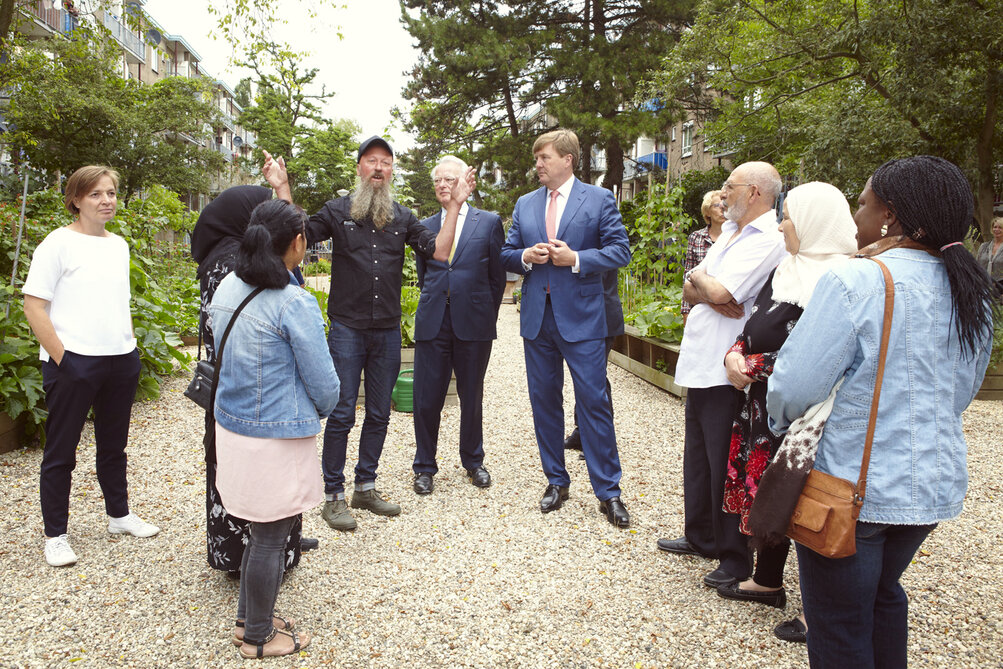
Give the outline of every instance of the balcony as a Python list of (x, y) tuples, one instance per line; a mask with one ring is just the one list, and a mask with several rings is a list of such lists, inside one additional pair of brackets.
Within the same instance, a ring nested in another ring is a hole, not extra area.
[(113, 38), (125, 48), (126, 52), (126, 57), (133, 62), (141, 64), (145, 64), (145, 44), (141, 38), (130, 32), (128, 28), (114, 16), (108, 13), (104, 13), (103, 18), (103, 24), (111, 33)]
[(227, 162), (233, 162), (234, 156), (233, 151), (228, 147), (224, 145), (220, 144), (216, 146), (218, 150), (223, 156)]
[(77, 17), (61, 9), (57, 9), (53, 2), (45, 2), (41, 0), (32, 3), (23, 5), (21, 9), (34, 19), (33, 24), (21, 26), (18, 30), (30, 38), (40, 38), (56, 32), (68, 33), (77, 27), (78, 23)]
[(221, 112), (221, 118), (224, 126), (233, 133), (237, 132), (236, 131), (236, 122), (233, 116), (224, 112)]

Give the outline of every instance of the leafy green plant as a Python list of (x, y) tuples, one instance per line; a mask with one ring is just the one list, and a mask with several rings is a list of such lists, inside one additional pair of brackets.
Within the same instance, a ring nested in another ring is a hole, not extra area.
[(327, 292), (313, 288), (308, 285), (304, 287), (310, 294), (314, 296), (318, 303), (321, 312), (326, 334), (329, 332), (329, 324), (327, 316), (328, 297), (329, 296)]
[(402, 286), (401, 293), (401, 335), (403, 347), (410, 347), (414, 346), (415, 318), (420, 296), (420, 289), (416, 286)]
[(303, 265), (302, 272), (304, 276), (308, 276), (331, 275), (331, 262), (323, 258), (319, 258), (317, 261)]
[(994, 326), (994, 332), (992, 348), (989, 364), (990, 369), (1003, 363), (1003, 316), (996, 319)]
[(682, 319), (679, 312), (682, 294), (682, 265), (685, 255), (687, 238), (685, 232), (691, 225), (691, 219), (683, 210), (682, 201), (684, 192), (679, 187), (666, 194), (647, 194), (638, 202), (634, 201), (621, 207), (632, 248), (632, 261), (618, 274), (620, 298), (624, 308), (625, 322), (634, 325), (643, 335), (671, 341), (679, 341), (682, 333)]

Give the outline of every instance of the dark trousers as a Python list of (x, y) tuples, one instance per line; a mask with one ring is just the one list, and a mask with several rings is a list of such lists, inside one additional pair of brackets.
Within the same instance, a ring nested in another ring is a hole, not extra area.
[(524, 340), (529, 393), (542, 467), (550, 485), (569, 486), (570, 478), (565, 466), (563, 393), (564, 375), (563, 365), (566, 361), (572, 377), (576, 402), (579, 410), (581, 440), (591, 484), (598, 499), (605, 500), (621, 495), (619, 484), (622, 474), (608, 395), (605, 391), (606, 377), (605, 343), (603, 339), (568, 342), (561, 337), (548, 299), (538, 337)]
[(907, 666), (908, 600), (899, 580), (921, 544), (936, 525), (894, 525), (858, 522), (856, 530), (856, 554), (842, 559), (828, 558), (797, 544), (801, 592), (808, 629), (808, 654), (811, 669), (851, 667), (855, 669), (903, 669)]
[(113, 518), (128, 515), (127, 460), (125, 449), (127, 444), (132, 405), (138, 384), (141, 366), (138, 349), (128, 354), (109, 356), (86, 356), (66, 351), (59, 366), (51, 359), (42, 365), (43, 383), (48, 411), (45, 429), (46, 439), (40, 474), (40, 497), (45, 536), (54, 537), (66, 533), (67, 529), (72, 473), (76, 464), (76, 450), (88, 412), (93, 406), (96, 449), (96, 473), (105, 501), (106, 513)]
[(416, 450), (413, 466), (415, 473), (425, 472), (435, 474), (438, 470), (436, 458), (440, 419), (451, 376), (455, 369), (457, 392), (461, 408), (459, 446), (461, 464), (467, 471), (482, 466), (484, 457), (482, 419), (483, 383), (492, 347), (493, 341), (463, 341), (453, 334), (449, 304), (446, 305), (440, 329), (435, 339), (415, 342), (414, 385), (414, 422)]
[(245, 640), (262, 641), (271, 633), (275, 603), (282, 580), (285, 564), (284, 554), (288, 537), (298, 516), (294, 516), (270, 522), (249, 522), (249, 542), (243, 554), (238, 602), (237, 619), (245, 621)]
[(392, 390), (400, 370), (400, 353), (401, 337), (399, 328), (359, 329), (349, 327), (331, 320), (328, 341), (333, 362), (340, 381), (340, 398), (325, 427), (322, 460), (326, 494), (344, 493), (346, 452), (348, 435), (355, 423), (355, 409), (363, 373), (365, 388), (365, 416), (360, 437), (358, 462), (355, 468), (355, 484), (374, 484), (379, 460), (381, 456), (389, 422)]
[(730, 386), (716, 386), (708, 388), (688, 388), (685, 410), (684, 481), (685, 535), (690, 544), (706, 555), (718, 557), (722, 568), (732, 576), (744, 580), (750, 575), (751, 567), (747, 539), (739, 530), (740, 516), (724, 512), (722, 507), (733, 417), (741, 404), (742, 392)]
[(756, 561), (753, 579), (758, 585), (769, 588), (780, 588), (783, 584), (783, 574), (790, 548), (789, 539), (776, 546), (769, 546), (756, 551)]
[[(606, 396), (609, 401), (609, 410), (612, 418), (614, 416), (614, 412), (611, 394), (611, 387), (607, 373), (606, 384)], [(605, 338), (605, 358), (608, 363), (608, 357), (616, 338), (617, 337), (614, 336)], [(578, 413), (578, 406), (576, 401), (574, 412), (574, 420), (575, 428), (577, 431), (579, 422)]]

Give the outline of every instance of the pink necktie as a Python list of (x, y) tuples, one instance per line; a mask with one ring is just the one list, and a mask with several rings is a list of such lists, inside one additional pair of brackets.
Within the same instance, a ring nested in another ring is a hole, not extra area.
[(557, 213), (556, 209), (559, 192), (556, 190), (550, 192), (550, 201), (547, 209), (545, 222), (548, 237), (548, 241), (552, 239), (556, 238), (557, 228)]

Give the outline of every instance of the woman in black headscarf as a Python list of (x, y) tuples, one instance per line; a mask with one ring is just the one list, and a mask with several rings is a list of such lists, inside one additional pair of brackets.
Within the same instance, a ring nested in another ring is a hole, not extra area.
[[(200, 281), (200, 335), (206, 350), (206, 360), (215, 363), (215, 348), (212, 328), (208, 316), (208, 307), (219, 284), (234, 268), (239, 247), (254, 207), (272, 198), (272, 189), (258, 186), (235, 186), (224, 191), (203, 209), (192, 233), (192, 256), (198, 264), (198, 277)], [(205, 412), (206, 508), (207, 561), (211, 567), (233, 573), (239, 572), (249, 525), (248, 521), (228, 514), (222, 504), (216, 485), (216, 458), (214, 434), (215, 423), (212, 416)], [(301, 517), (297, 517), (290, 532), (285, 553), (287, 569), (299, 563), (301, 552)]]

